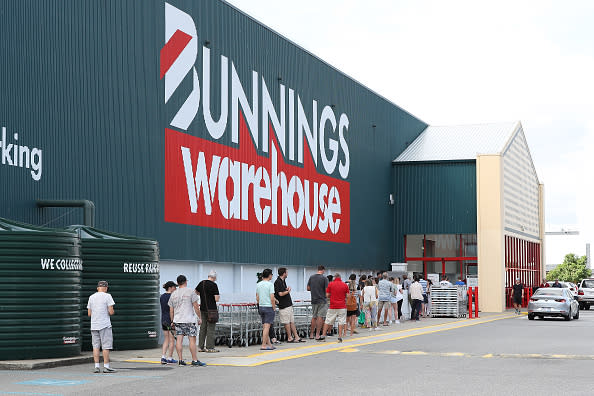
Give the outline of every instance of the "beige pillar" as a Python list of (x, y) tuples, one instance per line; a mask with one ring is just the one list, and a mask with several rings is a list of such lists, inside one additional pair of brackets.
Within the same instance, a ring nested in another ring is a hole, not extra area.
[(484, 312), (501, 312), (505, 310), (505, 258), (504, 253), (505, 249), (503, 227), (503, 174), (502, 157), (498, 155), (479, 155), (476, 162), (477, 184), (477, 233), (478, 255), (479, 305), (479, 309)]
[(541, 279), (544, 279), (546, 274), (546, 264), (545, 255), (546, 251), (545, 240), (545, 214), (544, 191), (544, 184), (540, 183), (539, 186), (539, 232), (540, 243), (541, 265)]

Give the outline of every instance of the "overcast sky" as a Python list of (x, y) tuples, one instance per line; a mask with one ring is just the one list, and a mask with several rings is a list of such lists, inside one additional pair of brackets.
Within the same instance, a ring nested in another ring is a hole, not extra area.
[(567, 225), (577, 225), (587, 241), (594, 241), (594, 179), (591, 174), (594, 169), (594, 1), (458, 1), (302, 0), (231, 0), (230, 3), (431, 125), (444, 125), (516, 121), (522, 122), (539, 179), (544, 185), (547, 230)]

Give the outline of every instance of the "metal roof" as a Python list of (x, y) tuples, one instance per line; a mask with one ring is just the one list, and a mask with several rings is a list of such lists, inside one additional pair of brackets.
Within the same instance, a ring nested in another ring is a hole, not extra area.
[(450, 126), (428, 126), (393, 162), (441, 161), (458, 160), (475, 160), (478, 154), (498, 154), (503, 151), (521, 124), (517, 122)]

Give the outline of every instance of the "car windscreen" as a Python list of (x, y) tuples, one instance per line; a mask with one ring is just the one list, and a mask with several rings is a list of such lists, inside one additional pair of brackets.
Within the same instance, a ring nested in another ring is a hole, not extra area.
[(584, 288), (594, 288), (594, 280), (584, 280), (582, 286)]
[(555, 296), (564, 294), (563, 293), (563, 289), (559, 288), (552, 288), (548, 287), (550, 288), (542, 288), (537, 290), (534, 294), (534, 296), (549, 295)]

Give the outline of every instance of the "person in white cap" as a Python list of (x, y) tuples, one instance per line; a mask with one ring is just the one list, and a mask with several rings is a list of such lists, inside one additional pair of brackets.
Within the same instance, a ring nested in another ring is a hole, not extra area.
[(89, 317), (91, 317), (91, 331), (93, 352), (94, 364), (95, 364), (94, 373), (100, 373), (100, 354), (101, 348), (103, 353), (104, 366), (103, 373), (114, 373), (116, 370), (110, 367), (110, 361), (109, 357), (110, 351), (113, 347), (113, 337), (110, 316), (114, 314), (114, 308), (115, 303), (111, 295), (107, 291), (109, 286), (107, 281), (99, 281), (97, 285), (97, 292), (89, 297), (87, 308)]

